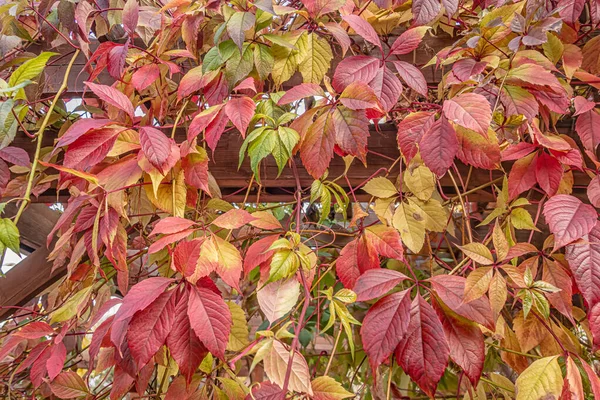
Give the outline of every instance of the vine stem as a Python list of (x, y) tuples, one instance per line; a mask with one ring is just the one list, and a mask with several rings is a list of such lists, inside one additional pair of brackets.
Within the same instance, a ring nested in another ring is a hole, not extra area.
[(25, 194), (15, 217), (14, 222), (16, 225), (19, 220), (26, 207), (30, 203), (31, 199), (30, 199), (36, 171), (40, 156), (42, 145), (44, 132), (48, 124), (53, 111), (62, 93), (67, 89), (68, 79), (71, 70), (80, 50), (76, 49), (66, 69), (63, 79), (63, 81), (55, 96), (41, 125), (35, 136), (37, 137), (37, 143), (33, 161), (32, 163), (31, 172), (28, 178)]
[[(283, 394), (287, 393), (293, 365), (293, 361), (299, 341), (299, 336), (304, 323), (304, 321), (308, 307), (310, 303), (310, 290), (307, 283), (302, 266), (300, 266), (299, 271), (304, 291), (304, 301), (299, 320), (296, 324), (294, 332), (295, 334), (291, 346), (289, 358), (282, 390)], [(302, 189), (297, 169), (294, 160), (291, 161), (292, 167), (296, 182), (296, 198), (297, 202), (296, 225), (295, 229), (298, 234), (300, 233), (300, 229), (302, 194)]]

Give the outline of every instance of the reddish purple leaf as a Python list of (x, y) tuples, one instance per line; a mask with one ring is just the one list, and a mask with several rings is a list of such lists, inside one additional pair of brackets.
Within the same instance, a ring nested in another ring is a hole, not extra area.
[(406, 290), (401, 292), (396, 292), (381, 299), (371, 307), (364, 318), (360, 332), (362, 338), (364, 350), (369, 357), (369, 361), (374, 373), (378, 367), (385, 359), (391, 355), (404, 336), (409, 325), (410, 307), (410, 290)]
[(28, 153), (22, 148), (9, 146), (2, 149), (0, 149), (0, 157), (7, 162), (11, 163), (18, 166), (29, 167), (30, 163), (30, 158)]
[(398, 55), (407, 54), (417, 49), (427, 31), (431, 28), (427, 27), (416, 27), (407, 30), (400, 35), (391, 46), (390, 51), (390, 55)]
[(487, 136), (487, 132), (491, 122), (492, 112), (490, 104), (484, 96), (474, 93), (464, 93), (443, 102), (443, 110), (444, 114), (448, 120), (452, 122), (474, 131), (482, 135)]
[(409, 87), (418, 93), (424, 96), (427, 96), (427, 83), (423, 74), (418, 68), (411, 64), (403, 61), (393, 61), (394, 65), (397, 71), (400, 76), (406, 83)]
[[(138, 91), (142, 91), (148, 87), (158, 79), (160, 75), (160, 67), (156, 64), (147, 64), (138, 69), (132, 76), (131, 81), (133, 85)], [(128, 0), (131, 1), (136, 1), (134, 0)]]
[(150, 163), (162, 173), (166, 173), (167, 162), (171, 153), (171, 149), (172, 139), (168, 138), (162, 131), (152, 127), (147, 126), (140, 128), (140, 142), (142, 150)]
[(280, 105), (285, 105), (304, 98), (309, 97), (319, 96), (324, 97), (326, 96), (322, 88), (318, 84), (310, 83), (303, 83), (289, 89), (279, 100), (277, 104)]
[(341, 61), (336, 68), (332, 82), (334, 88), (339, 94), (351, 83), (357, 81), (368, 83), (372, 81), (376, 76), (380, 66), (380, 60), (373, 57), (360, 55), (346, 58)]
[(375, 30), (370, 23), (365, 20), (357, 15), (346, 15), (341, 18), (355, 31), (355, 32), (367, 41), (377, 46), (381, 49), (381, 42)]
[(62, 341), (50, 347), (50, 355), (46, 362), (46, 367), (48, 374), (48, 376), (51, 381), (55, 379), (61, 372), (64, 366), (67, 354), (66, 348)]
[(100, 99), (113, 106), (125, 112), (129, 116), (132, 121), (134, 120), (134, 108), (130, 100), (126, 95), (114, 88), (109, 86), (97, 84), (90, 82), (84, 82)]
[(426, 166), (433, 172), (439, 176), (444, 175), (453, 162), (454, 158), (458, 151), (458, 142), (455, 130), (446, 118), (442, 117), (432, 125), (428, 131), (422, 136), (419, 142), (420, 152), (422, 158)]
[(398, 143), (402, 153), (409, 163), (419, 150), (417, 145), (425, 133), (428, 132), (435, 121), (435, 113), (431, 112), (421, 111), (409, 114), (398, 124), (398, 131), (397, 135)]

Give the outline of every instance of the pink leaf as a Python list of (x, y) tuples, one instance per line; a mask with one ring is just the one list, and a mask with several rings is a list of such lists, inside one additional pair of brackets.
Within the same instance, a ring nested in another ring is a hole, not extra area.
[(142, 150), (149, 162), (163, 174), (166, 172), (165, 167), (171, 153), (171, 149), (172, 139), (168, 138), (162, 131), (152, 127), (147, 126), (140, 128), (140, 142)]
[(433, 20), (439, 13), (441, 9), (440, 1), (436, 0), (415, 0), (412, 4), (412, 11), (415, 25), (423, 25), (427, 24)]
[(389, 112), (397, 103), (403, 89), (401, 82), (387, 67), (381, 67), (373, 80), (368, 84), (372, 89), (379, 100), (384, 112)]
[(51, 347), (50, 356), (46, 362), (46, 366), (48, 373), (49, 378), (52, 382), (61, 372), (63, 368), (67, 355), (67, 351), (65, 346), (63, 342), (59, 342)]
[(289, 89), (279, 100), (277, 104), (280, 105), (285, 105), (304, 98), (309, 97), (319, 96), (324, 97), (326, 96), (322, 88), (318, 84), (310, 83), (303, 83)]
[(113, 122), (107, 119), (83, 118), (73, 123), (67, 130), (59, 139), (55, 146), (55, 150), (59, 147), (66, 146), (74, 142), (82, 136), (91, 130), (100, 128)]
[(559, 186), (563, 176), (563, 168), (558, 160), (547, 153), (543, 152), (538, 156), (535, 171), (537, 181), (541, 188), (550, 196), (555, 195), (559, 188)]
[(336, 272), (342, 283), (346, 288), (353, 288), (360, 275), (368, 270), (380, 267), (379, 258), (373, 247), (367, 241), (365, 237), (359, 237), (346, 245), (341, 251), (336, 264)]
[(508, 186), (509, 198), (512, 199), (516, 198), (521, 193), (532, 188), (537, 182), (535, 171), (535, 167), (537, 159), (537, 153), (532, 153), (527, 156), (518, 160), (511, 169), (508, 178)]
[(29, 155), (23, 148), (9, 146), (2, 149), (0, 149), (0, 158), (12, 164), (21, 166), (25, 167), (29, 167), (30, 161)]
[(544, 205), (543, 214), (549, 226), (550, 231), (554, 234), (555, 238), (554, 251), (561, 247), (585, 236), (593, 229), (596, 224), (598, 215), (595, 209), (590, 205), (582, 203), (578, 198), (570, 195), (556, 195), (548, 200)]
[(138, 24), (139, 12), (139, 6), (136, 0), (127, 0), (123, 8), (122, 19), (123, 24), (124, 28), (128, 31), (129, 35), (133, 35), (134, 34)]
[(341, 93), (350, 83), (357, 81), (361, 81), (365, 83), (371, 82), (375, 77), (380, 66), (380, 60), (373, 57), (360, 55), (346, 58), (341, 61), (336, 68), (332, 82), (332, 84), (335, 90)]
[(38, 339), (55, 333), (53, 328), (45, 322), (41, 321), (34, 321), (27, 324), (21, 329), (12, 335), (27, 339)]
[(481, 95), (474, 93), (464, 93), (450, 99), (446, 100), (443, 105), (443, 112), (447, 119), (457, 124), (486, 136), (491, 120), (492, 114), (490, 105), (486, 98)]
[(97, 84), (90, 82), (84, 82), (92, 91), (95, 94), (102, 100), (111, 105), (125, 112), (129, 116), (132, 121), (134, 120), (134, 108), (130, 100), (126, 95), (114, 88), (109, 86)]
[(418, 144), (424, 134), (429, 131), (435, 120), (435, 113), (431, 112), (420, 111), (418, 112), (408, 114), (398, 125), (398, 131), (397, 135), (398, 143), (402, 153), (408, 162), (418, 153)]
[(150, 245), (148, 249), (148, 254), (153, 254), (161, 250), (171, 243), (174, 243), (185, 238), (191, 234), (196, 230), (194, 229), (188, 229), (172, 234), (163, 236), (159, 239)]
[(228, 307), (221, 296), (208, 289), (191, 286), (190, 294), (187, 313), (190, 321), (191, 326), (197, 336), (211, 353), (217, 357), (223, 358), (228, 340), (232, 324), (231, 315)]
[(363, 347), (369, 358), (369, 362), (374, 372), (383, 361), (392, 354), (394, 350), (405, 334), (409, 324), (410, 308), (410, 290), (406, 290), (401, 292), (396, 292), (381, 299), (371, 307), (364, 318), (360, 332), (363, 343)]
[(382, 296), (394, 288), (403, 281), (409, 279), (407, 276), (397, 271), (382, 268), (380, 269), (372, 269), (367, 271), (359, 277), (353, 289), (353, 290), (357, 295), (357, 301), (367, 301)]
[(390, 55), (400, 55), (407, 54), (417, 49), (427, 31), (431, 28), (427, 27), (416, 27), (407, 30), (400, 35), (391, 46), (390, 51)]
[(189, 228), (195, 224), (195, 222), (184, 218), (176, 217), (167, 217), (158, 221), (149, 236), (161, 234), (171, 234), (180, 232), (185, 230)]
[(241, 209), (232, 209), (221, 215), (216, 218), (212, 223), (222, 228), (229, 229), (237, 229), (257, 219), (248, 212)]
[(600, 115), (594, 110), (590, 110), (579, 115), (576, 122), (575, 129), (586, 149), (594, 153), (600, 141)]
[(427, 96), (427, 83), (423, 74), (418, 68), (411, 64), (403, 61), (394, 61), (393, 63), (397, 71), (400, 76), (406, 83), (409, 87), (418, 93), (424, 96)]
[(600, 303), (600, 224), (596, 223), (588, 234), (583, 236), (584, 240), (582, 242), (578, 242), (566, 246), (565, 257), (573, 274), (573, 276), (578, 287), (589, 307)]
[(341, 18), (357, 33), (367, 41), (377, 46), (381, 49), (381, 42), (374, 28), (364, 19), (357, 15), (346, 15)]

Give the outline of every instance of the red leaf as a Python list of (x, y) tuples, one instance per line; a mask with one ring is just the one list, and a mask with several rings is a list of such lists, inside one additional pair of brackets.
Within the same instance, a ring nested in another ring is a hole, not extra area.
[(181, 165), (184, 171), (185, 182), (189, 185), (199, 189), (203, 190), (210, 195), (208, 164), (209, 160), (205, 150), (201, 149), (199, 153), (188, 153), (182, 160)]
[(427, 395), (433, 397), (438, 383), (442, 376), (448, 363), (449, 348), (442, 325), (434, 310), (418, 293), (411, 306), (410, 315), (410, 322), (405, 336), (398, 345), (395, 352), (397, 361), (402, 368), (419, 386)]
[(210, 149), (214, 151), (216, 148), (219, 140), (224, 130), (228, 120), (225, 110), (221, 109), (210, 123), (206, 126), (205, 137), (206, 142)]
[(397, 260), (404, 261), (404, 250), (399, 232), (396, 229), (382, 225), (375, 225), (366, 229), (365, 234), (368, 240), (378, 255), (385, 257), (392, 258)]
[(577, 116), (584, 113), (589, 111), (595, 108), (596, 105), (595, 102), (587, 100), (587, 99), (581, 96), (577, 96), (573, 99), (573, 103), (576, 111), (573, 115), (573, 116)]
[(303, 83), (289, 89), (279, 100), (277, 104), (280, 105), (285, 105), (304, 98), (309, 97), (319, 96), (324, 97), (326, 96), (322, 88), (318, 84), (310, 83)]
[(590, 110), (578, 116), (575, 127), (575, 129), (586, 149), (594, 153), (600, 141), (600, 115), (594, 110)]
[(134, 120), (134, 108), (130, 100), (126, 95), (114, 88), (109, 86), (97, 84), (90, 82), (85, 81), (85, 83), (100, 99), (113, 106), (125, 112), (129, 116), (132, 121)]
[(63, 368), (67, 355), (67, 351), (65, 346), (62, 341), (50, 347), (50, 355), (46, 362), (46, 368), (48, 372), (49, 379), (52, 381), (60, 374)]
[(225, 105), (224, 112), (234, 125), (240, 132), (244, 138), (250, 122), (254, 114), (256, 105), (252, 99), (248, 97), (231, 98)]
[(342, 93), (339, 99), (342, 104), (348, 108), (354, 110), (361, 110), (369, 108), (378, 108), (379, 106), (377, 97), (371, 87), (366, 83), (360, 81), (356, 81), (347, 86)]
[(189, 228), (195, 224), (195, 222), (184, 218), (176, 217), (167, 217), (158, 221), (149, 236), (161, 234), (171, 234), (180, 232), (185, 230)]
[(600, 175), (596, 175), (591, 181), (588, 185), (587, 190), (587, 195), (590, 202), (594, 207), (600, 207)]
[(341, 61), (336, 68), (332, 83), (335, 90), (340, 93), (351, 83), (357, 81), (361, 81), (365, 83), (371, 82), (375, 77), (380, 66), (380, 60), (373, 57), (360, 55), (346, 58)]
[(173, 253), (173, 264), (178, 271), (187, 278), (193, 275), (196, 269), (201, 250), (201, 246), (205, 238), (197, 238), (195, 239), (182, 241), (177, 244)]
[(563, 176), (563, 167), (557, 159), (543, 152), (538, 157), (536, 163), (535, 173), (537, 181), (541, 188), (550, 196), (555, 195), (559, 188), (559, 186)]
[(418, 93), (424, 96), (427, 96), (427, 83), (425, 78), (422, 72), (418, 68), (411, 64), (403, 61), (393, 61), (394, 65), (397, 71), (400, 76), (406, 83), (409, 87)]
[(369, 122), (363, 110), (359, 111), (352, 110), (342, 107), (337, 107), (330, 116), (333, 129), (335, 133), (335, 143), (346, 153), (357, 157), (366, 164), (367, 142), (369, 135)]
[(531, 143), (525, 142), (520, 142), (515, 145), (510, 145), (501, 152), (501, 157), (502, 161), (518, 160), (528, 155), (537, 149), (537, 146)]
[(232, 324), (231, 315), (228, 307), (221, 296), (208, 289), (191, 286), (187, 313), (191, 326), (197, 336), (211, 353), (217, 357), (223, 358), (228, 340)]
[(333, 156), (333, 149), (335, 141), (335, 131), (333, 125), (333, 120), (330, 112), (325, 112), (317, 118), (315, 122), (311, 124), (301, 142), (300, 147), (300, 154), (302, 162), (304, 166), (311, 176), (318, 179), (325, 173)]
[(583, 203), (576, 197), (569, 195), (556, 195), (548, 200), (544, 205), (543, 213), (550, 230), (555, 235), (554, 251), (561, 247), (587, 235), (595, 227), (598, 215), (593, 206)]
[(588, 234), (583, 236), (584, 240), (582, 242), (571, 244), (566, 247), (565, 256), (579, 290), (590, 307), (600, 303), (600, 224), (596, 223), (593, 228)]
[(484, 338), (480, 328), (464, 319), (457, 316), (450, 311), (448, 312), (432, 298), (432, 303), (436, 312), (442, 323), (445, 336), (449, 346), (450, 357), (464, 370), (465, 374), (469, 379), (473, 387), (477, 387), (480, 378), (483, 370), (485, 358), (485, 347)]
[(0, 158), (12, 164), (25, 167), (29, 167), (30, 161), (29, 155), (24, 149), (16, 147), (9, 146), (2, 149), (0, 149)]
[(142, 366), (146, 365), (164, 343), (173, 326), (173, 315), (175, 310), (174, 297), (176, 290), (170, 290), (161, 294), (156, 300), (143, 310), (136, 313), (130, 322), (127, 334), (127, 340), (131, 354), (138, 366)]
[(245, 255), (243, 266), (244, 272), (246, 276), (256, 267), (268, 261), (273, 255), (275, 251), (273, 250), (269, 250), (270, 246), (279, 238), (279, 235), (270, 235), (258, 240), (251, 245), (249, 247)]
[(390, 49), (390, 55), (398, 55), (407, 54), (417, 49), (422, 40), (424, 36), (430, 28), (428, 27), (418, 27), (409, 29), (404, 32), (397, 38), (393, 44)]
[(115, 345), (118, 350), (121, 347), (126, 333), (125, 329), (135, 313), (146, 308), (155, 301), (174, 280), (170, 278), (158, 277), (153, 277), (144, 280), (132, 287), (124, 298), (122, 304), (115, 315), (113, 326), (111, 332), (111, 340)]
[(202, 66), (198, 66), (190, 70), (185, 74), (181, 80), (177, 91), (179, 100), (185, 97), (187, 97), (203, 88), (217, 77), (219, 71), (209, 71), (205, 74), (202, 73)]
[(438, 275), (429, 279), (433, 288), (438, 296), (452, 311), (465, 318), (480, 324), (493, 331), (495, 323), (488, 298), (484, 295), (478, 299), (465, 303), (464, 298), (465, 278), (456, 276), (446, 275)]
[(579, 17), (584, 9), (586, 2), (585, 0), (561, 0), (558, 5), (559, 14), (564, 21), (569, 24), (573, 24), (578, 21)]
[(453, 162), (455, 156), (458, 150), (458, 142), (455, 130), (446, 118), (442, 117), (432, 125), (428, 131), (422, 136), (419, 142), (420, 152), (422, 158), (426, 166), (433, 172), (440, 176), (444, 175)]
[(575, 324), (572, 314), (573, 312), (572, 305), (573, 285), (571, 276), (564, 268), (561, 263), (555, 262), (549, 259), (543, 259), (543, 269), (542, 280), (551, 284), (561, 289), (559, 292), (551, 293), (546, 293), (546, 296), (553, 307), (555, 308)]
[(407, 276), (397, 271), (382, 268), (380, 269), (372, 269), (367, 271), (358, 278), (354, 287), (353, 290), (357, 295), (357, 301), (367, 301), (382, 296), (394, 288), (403, 281), (409, 279)]
[(341, 18), (355, 31), (355, 32), (367, 41), (377, 46), (381, 49), (381, 42), (375, 30), (372, 25), (358, 15), (346, 15)]
[(348, 243), (341, 251), (336, 263), (336, 272), (342, 283), (346, 288), (353, 288), (360, 275), (368, 270), (380, 267), (379, 259), (377, 254), (366, 238), (362, 236)]
[(186, 378), (187, 382), (191, 382), (193, 376), (202, 361), (207, 354), (207, 350), (198, 338), (191, 327), (187, 312), (189, 299), (189, 289), (185, 287), (178, 299), (173, 312), (173, 323), (172, 328), (166, 339), (167, 345), (181, 372)]
[(34, 321), (27, 324), (21, 329), (12, 335), (22, 338), (29, 339), (38, 339), (55, 333), (54, 329), (49, 325), (45, 322), (41, 321)]
[[(159, 78), (160, 74), (160, 67), (156, 64), (147, 64), (138, 69), (132, 76), (131, 81), (136, 90), (141, 91), (145, 89), (153, 83)], [(136, 1), (134, 0), (128, 0), (131, 1)]]
[(590, 385), (595, 398), (599, 398), (600, 396), (600, 380), (598, 376), (592, 367), (584, 360), (580, 358), (581, 359), (581, 363), (587, 375), (590, 382)]
[(533, 153), (515, 162), (510, 171), (508, 178), (508, 186), (509, 198), (513, 199), (523, 192), (532, 188), (536, 184), (537, 180), (535, 174), (535, 166), (537, 158), (537, 153)]
[(121, 129), (117, 128), (111, 128), (107, 127), (94, 130), (81, 137), (69, 146), (65, 154), (63, 163), (66, 167), (75, 169), (84, 170), (101, 162), (111, 150), (116, 141)]
[(431, 127), (435, 121), (435, 113), (431, 112), (421, 111), (409, 114), (398, 124), (398, 131), (397, 135), (398, 143), (402, 153), (408, 162), (418, 153), (418, 144), (422, 137)]
[(140, 142), (143, 153), (152, 165), (165, 175), (167, 163), (171, 154), (171, 149), (172, 139), (168, 138), (162, 131), (152, 127), (147, 126), (140, 128)]
[(447, 119), (457, 124), (481, 134), (487, 137), (487, 132), (490, 125), (492, 115), (490, 103), (482, 95), (474, 93), (465, 93), (444, 101), (443, 112)]
[(423, 25), (427, 24), (433, 20), (439, 13), (441, 9), (440, 1), (436, 0), (415, 0), (412, 4), (412, 11), (414, 18), (414, 25)]
[(122, 75), (123, 75), (126, 58), (128, 52), (130, 39), (129, 39), (122, 45), (115, 46), (111, 48), (108, 54), (108, 58), (107, 69), (111, 77), (117, 80), (121, 80)]
[(385, 359), (391, 355), (404, 336), (409, 325), (410, 307), (410, 290), (406, 290), (391, 294), (381, 299), (371, 307), (364, 318), (360, 332), (362, 338), (364, 350), (369, 357), (369, 362), (373, 370), (374, 377), (378, 367)]

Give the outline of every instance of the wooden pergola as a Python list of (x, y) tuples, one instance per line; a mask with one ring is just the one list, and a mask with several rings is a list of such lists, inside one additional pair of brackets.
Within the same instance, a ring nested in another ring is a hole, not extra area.
[[(37, 296), (65, 274), (66, 267), (52, 271), (52, 264), (46, 260), (49, 252), (45, 244), (46, 238), (59, 216), (58, 212), (50, 209), (45, 203), (65, 203), (68, 194), (52, 188), (34, 198), (19, 222), (23, 252), (29, 255), (7, 273), (5, 278), (0, 279), (0, 306), (22, 306)], [(347, 174), (348, 181), (342, 179), (337, 182), (345, 189), (356, 188), (371, 177), (388, 173), (390, 179), (395, 180), (401, 171), (398, 167), (388, 172), (389, 165), (400, 156), (397, 144), (397, 128), (392, 122), (371, 126), (366, 167), (356, 159)], [(217, 158), (219, 163), (209, 162), (209, 169), (221, 189), (223, 198), (232, 203), (243, 201), (252, 175), (249, 160), (245, 160), (239, 169), (237, 163), (243, 140), (239, 132), (230, 132), (224, 134), (211, 158)], [(262, 161), (262, 176), (261, 185), (253, 184), (246, 201), (255, 202), (260, 188), (260, 202), (293, 202), (296, 183), (292, 170), (288, 165), (277, 179), (277, 166), (271, 157)], [(490, 171), (473, 168), (455, 160), (458, 169), (462, 176), (470, 176), (467, 188), (470, 202), (485, 203), (494, 201), (490, 181), (504, 175), (497, 171)], [(400, 58), (416, 65), (424, 65), (441, 49), (452, 45), (455, 40), (444, 34), (436, 36), (428, 35), (416, 51)], [(83, 82), (88, 78), (84, 69), (87, 59), (80, 54), (68, 79), (68, 90), (62, 95), (63, 99), (94, 98), (93, 94), (85, 90)], [(64, 56), (51, 63), (46, 69), (42, 85), (43, 93), (42, 98), (51, 98), (60, 86), (69, 57)], [(11, 145), (24, 149), (33, 157), (36, 143), (23, 132), (19, 132)], [(436, 87), (445, 72), (432, 65), (422, 70), (430, 87)], [(589, 178), (585, 173), (576, 171), (574, 175), (574, 195), (584, 198), (586, 189), (578, 189), (588, 184)], [(330, 164), (329, 177), (335, 177), (343, 174), (346, 168), (344, 160), (336, 155)], [(309, 187), (314, 180), (301, 165), (300, 157), (296, 156), (295, 161), (299, 167), (300, 183), (303, 187)], [(441, 190), (448, 196), (456, 195), (455, 185), (447, 175), (440, 180)], [(570, 136), (579, 141), (574, 133), (572, 121), (566, 120), (559, 123), (559, 132)], [(47, 130), (43, 140), (43, 146), (53, 146), (59, 132)], [(100, 83), (109, 84), (115, 81), (104, 71), (98, 78)], [(185, 129), (178, 128), (174, 139), (179, 143), (186, 139)], [(372, 197), (358, 189), (355, 194), (357, 201), (367, 201)], [(0, 312), (0, 320), (14, 312), (15, 308), (2, 308)], [(292, 87), (302, 81), (299, 76), (295, 76), (283, 86)], [(70, 47), (52, 50), (68, 56)], [(12, 202), (5, 212), (9, 216), (16, 211)], [(330, 75), (341, 58), (339, 55), (333, 60)], [(362, 46), (368, 46), (359, 37), (354, 37), (355, 42)], [(94, 49), (99, 43), (92, 43), (90, 49)], [(375, 48), (371, 51), (375, 55), (379, 50)]]

